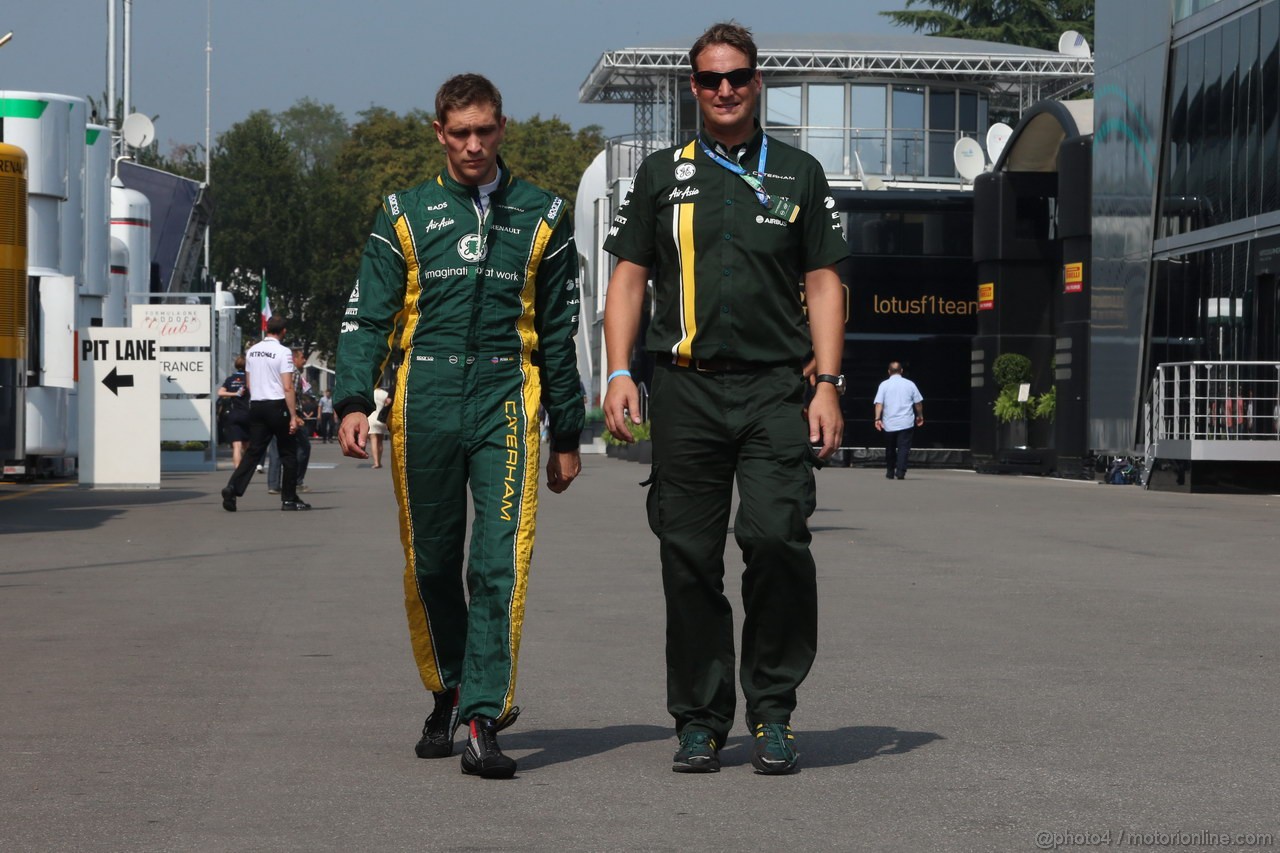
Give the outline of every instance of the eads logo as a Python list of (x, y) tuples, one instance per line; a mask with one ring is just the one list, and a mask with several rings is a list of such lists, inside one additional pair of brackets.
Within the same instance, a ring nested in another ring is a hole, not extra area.
[(474, 263), (483, 261), (487, 256), (488, 249), (487, 244), (479, 234), (468, 234), (459, 240), (457, 247), (458, 254), (463, 260)]

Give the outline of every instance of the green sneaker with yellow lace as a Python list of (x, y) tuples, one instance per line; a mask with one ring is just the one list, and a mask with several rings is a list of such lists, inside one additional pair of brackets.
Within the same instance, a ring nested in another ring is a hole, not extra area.
[(708, 773), (719, 772), (720, 766), (717, 743), (713, 735), (708, 731), (687, 729), (679, 735), (679, 748), (673, 759), (672, 771), (684, 773)]
[(751, 761), (757, 772), (766, 775), (780, 775), (792, 773), (796, 767), (799, 756), (794, 747), (794, 735), (788, 722), (760, 722), (752, 724), (753, 746)]

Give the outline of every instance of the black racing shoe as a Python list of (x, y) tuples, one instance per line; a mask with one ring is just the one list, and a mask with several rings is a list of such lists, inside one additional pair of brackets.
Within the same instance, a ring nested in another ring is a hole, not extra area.
[(687, 729), (679, 737), (679, 749), (674, 755), (672, 768), (673, 772), (690, 773), (713, 773), (720, 771), (720, 761), (718, 757), (718, 747), (714, 736), (708, 731)]
[(237, 512), (237, 497), (233, 488), (228, 486), (221, 489), (222, 503), (223, 509), (229, 512)]
[(757, 772), (766, 775), (782, 775), (792, 773), (797, 765), (799, 756), (794, 747), (794, 737), (789, 722), (760, 722), (752, 724), (752, 732), (754, 741), (751, 761)]
[(463, 774), (476, 775), (488, 779), (508, 779), (514, 776), (517, 764), (515, 760), (503, 754), (497, 743), (498, 722), (488, 717), (476, 717), (469, 723), (469, 738), (461, 759), (461, 770)]
[(427, 717), (422, 730), (422, 736), (414, 749), (418, 757), (423, 759), (448, 757), (452, 754), (454, 734), (460, 723), (458, 716), (458, 690), (457, 687), (434, 694), (434, 708), (431, 714)]
[(296, 511), (309, 510), (312, 508), (310, 504), (298, 499), (299, 500), (287, 501), (282, 501), (281, 508), (282, 511)]

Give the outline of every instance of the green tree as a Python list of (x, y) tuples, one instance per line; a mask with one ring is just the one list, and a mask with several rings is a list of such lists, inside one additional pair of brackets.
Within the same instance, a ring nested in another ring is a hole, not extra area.
[[(899, 26), (905, 26), (928, 35), (970, 39), (1056, 50), (1059, 36), (1067, 30), (1075, 30), (1092, 43), (1093, 37), (1094, 0), (906, 0), (907, 10), (880, 12)], [(932, 7), (922, 10), (911, 10), (917, 6)]]
[(302, 245), (311, 212), (305, 208), (300, 162), (266, 110), (254, 112), (220, 136), (211, 161), (211, 186), (214, 196), (214, 220), (212, 224), (211, 264), (218, 278), (223, 279), (239, 304), (249, 306), (237, 314), (237, 321), (248, 337), (256, 338), (260, 332), (258, 276), (265, 269), (273, 311), (289, 317), (296, 337), (306, 335), (310, 292)]
[[(417, 109), (402, 115), (378, 106), (360, 113), (358, 122), (348, 125), (334, 107), (304, 99), (281, 113), (257, 111), (219, 137), (212, 159), (211, 189), (214, 203), (212, 269), (245, 308), (237, 320), (252, 339), (259, 334), (258, 296), (260, 271), (266, 269), (273, 310), (289, 315), (293, 340), (313, 344), (325, 355), (332, 354), (373, 216), (382, 196), (430, 180), (445, 168), (445, 158), (428, 113)], [(558, 118), (535, 117), (509, 121), (502, 154), (514, 173), (573, 201), (581, 175), (605, 142), (597, 126), (575, 130)], [(203, 165), (198, 146), (178, 147), (167, 158), (149, 151), (153, 165), (203, 180)]]
[(275, 115), (275, 123), (287, 143), (300, 159), (304, 170), (310, 172), (319, 167), (332, 166), (350, 133), (346, 120), (333, 105), (319, 103), (305, 97), (288, 109)]
[(509, 119), (502, 149), (504, 159), (515, 174), (564, 198), (572, 205), (576, 198), (576, 192), (583, 173), (591, 161), (604, 146), (605, 142), (600, 126), (591, 125), (576, 131), (558, 117), (543, 119), (536, 114), (531, 118), (521, 121)]

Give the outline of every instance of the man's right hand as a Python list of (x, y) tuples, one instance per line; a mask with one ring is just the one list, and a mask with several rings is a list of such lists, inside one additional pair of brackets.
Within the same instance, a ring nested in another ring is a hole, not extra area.
[(365, 449), (367, 445), (369, 425), (367, 416), (360, 412), (356, 411), (349, 413), (341, 420), (338, 431), (338, 440), (344, 456), (360, 459), (365, 459), (369, 458)]
[(640, 424), (638, 388), (632, 378), (624, 375), (617, 377), (609, 384), (602, 407), (604, 412), (606, 427), (614, 437), (627, 443), (633, 443), (635, 440), (629, 428), (630, 424)]

